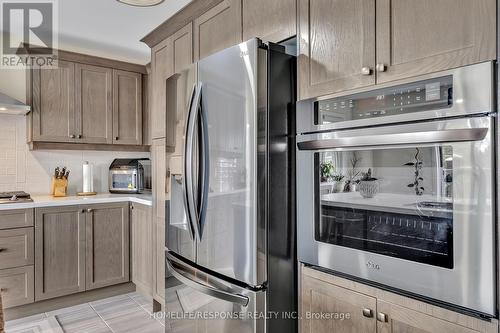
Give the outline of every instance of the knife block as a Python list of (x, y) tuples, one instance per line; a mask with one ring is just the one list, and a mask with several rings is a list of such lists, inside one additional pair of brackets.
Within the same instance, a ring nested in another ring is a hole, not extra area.
[(67, 195), (68, 184), (68, 180), (64, 178), (60, 179), (57, 178), (53, 176), (52, 178), (51, 193), (54, 197), (66, 197)]

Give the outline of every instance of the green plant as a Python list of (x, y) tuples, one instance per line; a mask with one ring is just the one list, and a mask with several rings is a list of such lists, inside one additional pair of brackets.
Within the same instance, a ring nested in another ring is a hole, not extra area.
[(335, 174), (331, 176), (331, 180), (335, 182), (339, 182), (343, 180), (345, 177), (344, 175), (340, 174)]
[(332, 162), (322, 162), (320, 166), (321, 177), (323, 181), (325, 181), (332, 177), (334, 173), (335, 169), (335, 168)]
[(366, 173), (362, 173), (362, 177), (361, 177), (360, 181), (375, 181), (379, 179), (372, 177), (372, 171), (370, 167)]
[(424, 179), (420, 174), (422, 170), (423, 165), (423, 161), (419, 158), (420, 151), (417, 147), (416, 149), (416, 153), (414, 157), (414, 161), (412, 162), (405, 163), (404, 166), (410, 166), (414, 167), (414, 179), (413, 183), (408, 184), (407, 187), (412, 188), (414, 188), (415, 192), (417, 196), (423, 195), (425, 190), (423, 186), (421, 186), (421, 181), (422, 183)]

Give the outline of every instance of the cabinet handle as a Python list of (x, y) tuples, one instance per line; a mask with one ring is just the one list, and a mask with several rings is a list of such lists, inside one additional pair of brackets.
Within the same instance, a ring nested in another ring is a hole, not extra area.
[(6, 251), (6, 248), (0, 248), (0, 252), (2, 252)]
[(373, 312), (372, 310), (368, 308), (364, 308), (362, 312), (364, 317), (371, 318), (373, 317)]
[(83, 209), (82, 208), (81, 213), (85, 213), (85, 209)]
[(115, 138), (115, 141), (118, 141), (119, 139), (119, 137), (117, 135)]
[(132, 211), (134, 208), (134, 206), (132, 204), (130, 208)]
[(6, 292), (9, 290), (6, 288), (0, 288), (0, 292)]
[(88, 208), (87, 211), (89, 213), (91, 213), (93, 210), (94, 209)]
[(380, 322), (388, 322), (388, 316), (385, 314), (381, 312), (378, 312), (377, 315), (377, 320)]
[(376, 65), (376, 70), (379, 72), (385, 72), (386, 70), (386, 65), (382, 63), (380, 63)]
[(83, 138), (82, 137), (81, 133), (80, 136), (79, 134), (77, 138), (79, 139)]
[(75, 135), (73, 134), (72, 133), (69, 137), (73, 139), (75, 138)]
[(363, 67), (361, 70), (362, 75), (371, 75), (372, 73), (371, 69), (368, 67)]

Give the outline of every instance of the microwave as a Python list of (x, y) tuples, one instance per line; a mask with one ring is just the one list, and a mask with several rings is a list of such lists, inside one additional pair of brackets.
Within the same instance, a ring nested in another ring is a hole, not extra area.
[(142, 193), (151, 191), (151, 164), (149, 159), (145, 158), (146, 159), (115, 159), (111, 164), (109, 168), (109, 192), (114, 193)]

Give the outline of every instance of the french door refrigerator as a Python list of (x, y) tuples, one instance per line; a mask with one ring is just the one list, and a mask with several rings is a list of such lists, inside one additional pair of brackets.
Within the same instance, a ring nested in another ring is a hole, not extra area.
[(174, 154), (182, 154), (182, 165), (178, 170), (171, 166), (170, 178), (171, 184), (170, 201), (166, 201), (166, 332), (181, 333), (292, 333), (297, 331), (297, 286), (295, 216), (295, 88), (296, 60), (282, 46), (253, 39), (212, 55), (166, 80), (167, 112), (176, 116), (177, 124), (176, 142), (179, 147)]

